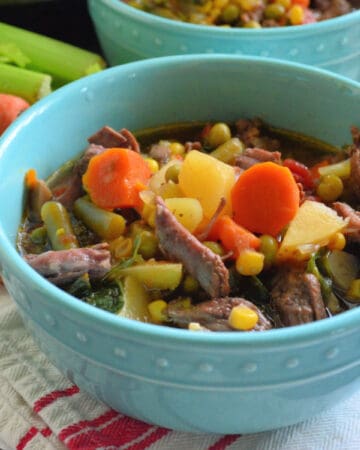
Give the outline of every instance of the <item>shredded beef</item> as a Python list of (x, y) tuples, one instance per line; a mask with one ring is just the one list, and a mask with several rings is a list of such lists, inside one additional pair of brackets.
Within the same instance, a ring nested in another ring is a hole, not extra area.
[(360, 243), (360, 211), (356, 211), (349, 205), (345, 203), (341, 202), (334, 202), (333, 206), (336, 212), (344, 218), (349, 220), (348, 224), (344, 232), (349, 239), (354, 242)]
[(318, 20), (325, 20), (346, 14), (351, 12), (352, 8), (351, 4), (346, 0), (312, 0), (312, 4), (311, 7), (314, 8), (317, 13)]
[(192, 150), (196, 150), (201, 151), (202, 149), (202, 145), (200, 141), (187, 141), (185, 144), (185, 152), (187, 153), (191, 151)]
[(350, 160), (350, 165), (351, 169), (350, 174), (350, 185), (354, 194), (355, 194), (356, 198), (360, 201), (360, 148), (354, 148), (351, 153)]
[(157, 161), (162, 165), (166, 164), (170, 159), (171, 154), (169, 146), (161, 143), (159, 143), (151, 146), (149, 153), (149, 156)]
[(312, 274), (304, 272), (298, 269), (280, 269), (279, 273), (274, 277), (271, 293), (271, 305), (278, 314), (282, 325), (289, 326), (307, 323), (322, 319), (327, 317), (324, 303), (322, 298), (320, 284), (317, 278)]
[(253, 331), (262, 331), (272, 328), (270, 321), (265, 316), (253, 303), (242, 298), (222, 297), (224, 298), (215, 298), (211, 300), (203, 302), (189, 308), (176, 301), (169, 302), (167, 309), (167, 314), (169, 318), (174, 324), (183, 328), (187, 328), (190, 323), (194, 322), (199, 324), (209, 330), (214, 331), (236, 331), (230, 325), (228, 320), (232, 307), (241, 305), (249, 308), (253, 310), (257, 313), (259, 318), (258, 322), (253, 329)]
[(175, 217), (166, 206), (161, 198), (157, 196), (156, 203), (156, 233), (159, 240), (160, 247), (165, 254), (171, 259), (180, 261), (186, 269), (199, 283), (208, 294), (212, 297), (223, 297), (228, 295), (230, 290), (229, 283), (229, 273), (221, 258), (205, 246), (184, 227), (179, 223)]
[(90, 278), (95, 279), (101, 278), (111, 268), (109, 246), (106, 242), (90, 247), (56, 251), (50, 251), (40, 254), (28, 254), (23, 257), (29, 263), (31, 267), (54, 284), (61, 286), (74, 281), (85, 273), (89, 274)]
[(235, 163), (237, 166), (245, 170), (254, 165), (258, 163), (265, 162), (273, 162), (277, 164), (281, 164), (281, 153), (277, 151), (270, 151), (254, 147), (256, 148), (246, 148), (244, 152), (236, 158)]
[(106, 148), (118, 147), (131, 149), (139, 153), (140, 151), (140, 147), (138, 142), (133, 134), (128, 130), (124, 128), (119, 131), (117, 131), (112, 128), (108, 126), (105, 126), (88, 138), (88, 143), (93, 144), (100, 145)]

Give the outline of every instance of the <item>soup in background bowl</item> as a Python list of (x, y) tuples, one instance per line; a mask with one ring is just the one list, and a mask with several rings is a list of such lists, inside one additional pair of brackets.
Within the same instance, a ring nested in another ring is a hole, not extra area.
[(145, 12), (118, 0), (88, 0), (88, 7), (98, 38), (108, 62), (113, 65), (145, 58), (172, 55), (224, 53), (228, 54), (247, 55), (276, 58), (312, 65), (344, 75), (360, 81), (360, 55), (359, 51), (360, 33), (360, 11), (356, 9), (348, 14), (314, 23), (303, 25), (254, 28), (212, 26), (178, 21)]

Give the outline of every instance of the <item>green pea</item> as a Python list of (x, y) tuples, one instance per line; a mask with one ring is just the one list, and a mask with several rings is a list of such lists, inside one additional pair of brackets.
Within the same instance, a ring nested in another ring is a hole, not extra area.
[(203, 244), (205, 246), (211, 250), (214, 253), (220, 256), (223, 256), (225, 252), (221, 244), (214, 241), (204, 241)]
[(193, 293), (197, 291), (199, 287), (199, 283), (198, 282), (195, 278), (190, 275), (186, 275), (183, 282), (183, 288), (185, 292), (189, 294)]
[(32, 231), (30, 237), (31, 241), (35, 244), (40, 244), (42, 245), (46, 243), (47, 237), (47, 232), (45, 227), (41, 226), (42, 227), (38, 227)]
[(171, 164), (166, 171), (165, 175), (165, 179), (167, 182), (171, 181), (174, 183), (178, 183), (179, 180), (180, 166), (181, 168), (180, 164)]
[(233, 4), (228, 4), (230, 5), (226, 6), (221, 15), (221, 18), (224, 23), (229, 24), (235, 22), (238, 18), (240, 14), (240, 10), (238, 6)]
[(284, 15), (285, 13), (285, 7), (281, 4), (277, 3), (273, 3), (268, 5), (267, 5), (264, 11), (264, 14), (267, 19), (278, 19)]
[(141, 241), (138, 252), (146, 259), (150, 258), (155, 257), (156, 254), (158, 250), (158, 240), (154, 232), (145, 230), (140, 233)]
[(274, 261), (275, 260), (278, 248), (278, 243), (275, 238), (269, 235), (262, 235), (260, 238), (260, 249), (259, 247), (260, 252), (264, 254), (264, 265), (267, 266), (271, 265)]
[(222, 123), (220, 122), (213, 125), (207, 137), (207, 141), (210, 146), (210, 147), (215, 148), (223, 144), (230, 139), (231, 139), (231, 131), (229, 127), (226, 123)]

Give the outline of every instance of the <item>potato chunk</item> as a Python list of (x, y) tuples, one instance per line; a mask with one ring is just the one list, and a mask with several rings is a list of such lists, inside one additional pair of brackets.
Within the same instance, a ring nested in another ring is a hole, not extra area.
[(192, 233), (198, 226), (201, 222), (203, 218), (203, 212), (202, 207), (200, 203), (197, 199), (189, 198), (170, 198), (165, 200), (166, 205), (176, 218), (186, 229)]
[(180, 170), (179, 177), (179, 184), (181, 189), (187, 197), (194, 198), (199, 201), (203, 209), (204, 216), (208, 219), (212, 217), (220, 203), (221, 198), (225, 198), (226, 204), (222, 212), (231, 215), (231, 207), (230, 192), (235, 183), (235, 175), (233, 167), (218, 160), (213, 157), (195, 150), (193, 150), (188, 153)]
[(348, 222), (340, 217), (334, 210), (319, 202), (307, 200), (302, 204), (293, 220), (291, 221), (283, 239), (277, 256), (279, 260), (296, 258), (299, 254), (308, 255), (319, 247), (327, 245), (332, 236), (336, 233), (344, 229)]

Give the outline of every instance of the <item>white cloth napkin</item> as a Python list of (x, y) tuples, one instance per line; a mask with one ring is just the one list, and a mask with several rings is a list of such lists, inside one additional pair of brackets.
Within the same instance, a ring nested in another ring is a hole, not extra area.
[(301, 424), (273, 431), (248, 435), (229, 435), (193, 434), (173, 431), (146, 424), (119, 414), (80, 390), (68, 380), (52, 365), (38, 348), (24, 327), (15, 305), (4, 290), (0, 288), (0, 450), (50, 450), (54, 449), (87, 450), (227, 450), (239, 449), (244, 450), (360, 450), (360, 392), (322, 415)]

